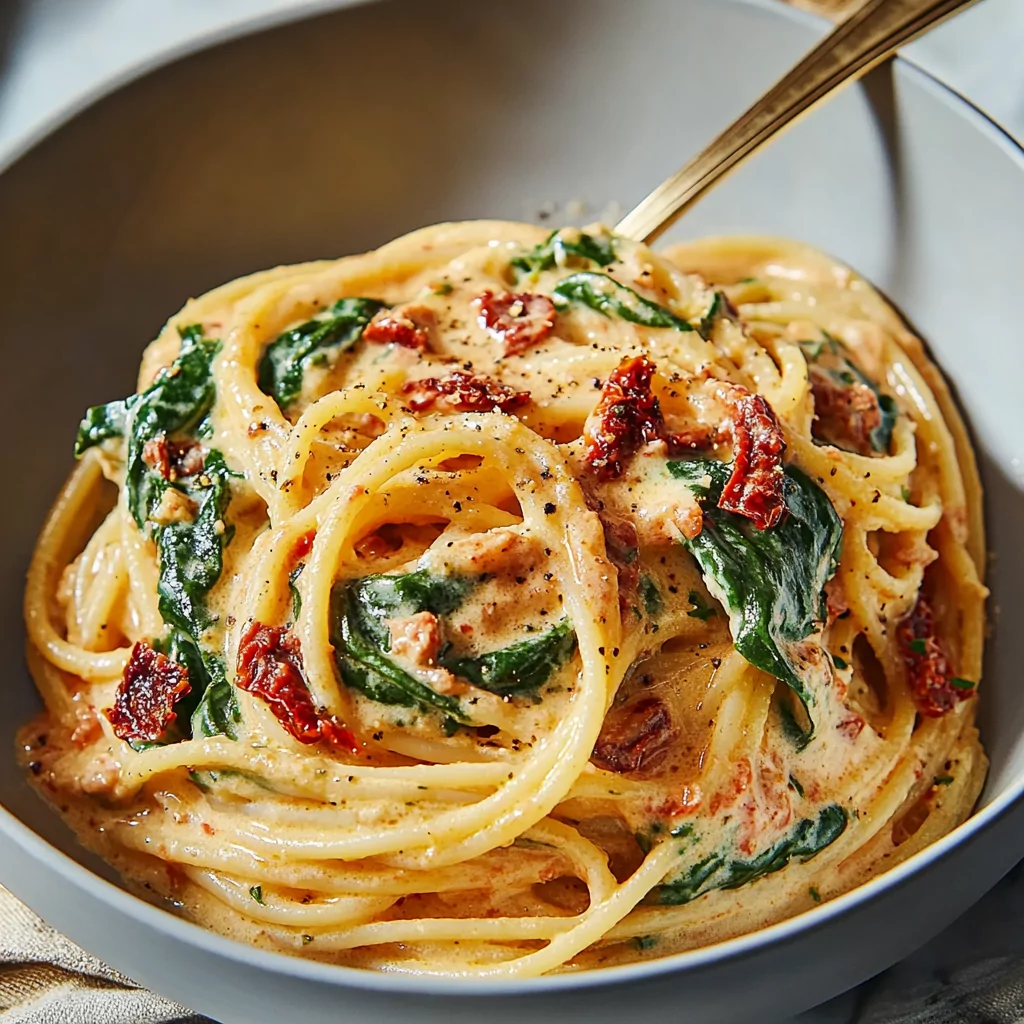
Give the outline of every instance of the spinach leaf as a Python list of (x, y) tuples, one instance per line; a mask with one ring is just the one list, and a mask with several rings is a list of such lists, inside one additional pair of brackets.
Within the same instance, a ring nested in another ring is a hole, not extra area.
[(726, 297), (721, 291), (716, 291), (708, 311), (701, 320), (697, 329), (704, 341), (710, 340), (716, 320), (725, 314), (728, 309)]
[(608, 275), (591, 272), (579, 272), (561, 281), (554, 289), (552, 298), (556, 306), (564, 309), (573, 302), (581, 303), (608, 317), (615, 317), (647, 327), (668, 327), (683, 331), (690, 331), (694, 329), (688, 321), (677, 316), (667, 309), (642, 297), (638, 293), (616, 281)]
[(198, 642), (201, 635), (215, 620), (206, 607), (206, 598), (220, 577), (223, 567), (223, 546), (230, 541), (231, 531), (225, 528), (224, 518), (230, 498), (229, 471), (220, 452), (212, 449), (206, 455), (203, 473), (197, 477), (186, 478), (178, 487), (197, 504), (197, 513), (191, 521), (172, 522), (158, 530), (158, 546), (160, 557), (160, 572), (158, 586), (160, 612), (166, 622), (187, 632)]
[(162, 371), (154, 382), (142, 393), (88, 409), (79, 427), (74, 451), (79, 458), (87, 449), (108, 439), (128, 435), (127, 477), (129, 492), (129, 506), (138, 525), (142, 528), (150, 511), (160, 499), (146, 484), (147, 468), (142, 460), (142, 452), (147, 441), (197, 426), (213, 405), (215, 390), (209, 366), (220, 347), (220, 341), (204, 339), (200, 324), (178, 329), (182, 339), (181, 351), (170, 367)]
[(227, 680), (223, 661), (214, 654), (202, 651), (191, 636), (179, 629), (172, 627), (167, 636), (154, 645), (174, 661), (186, 667), (192, 692), (178, 706), (179, 723), (188, 718), (192, 737), (222, 735), (237, 739), (236, 724), (242, 720), (234, 689)]
[(661, 611), (663, 607), (663, 598), (653, 578), (646, 574), (640, 576), (639, 587), (640, 593), (647, 616), (651, 618), (656, 617)]
[[(479, 580), (466, 576), (436, 575), (423, 568), (409, 574), (375, 574), (336, 588), (332, 597), (332, 635), (338, 667), (345, 684), (384, 704), (438, 709), (459, 723), (468, 721), (458, 701), (438, 693), (399, 666), (387, 655), (391, 641), (387, 620), (407, 617), (426, 610), (442, 618), (456, 610)], [(459, 657), (448, 647), (441, 650), (440, 665), (482, 688), (504, 695), (537, 691), (576, 648), (576, 637), (567, 618), (541, 635), (514, 643), (503, 649), (471, 657)]]
[[(799, 343), (804, 354), (810, 363), (821, 360), (820, 369), (828, 375), (836, 386), (843, 389), (861, 385), (867, 387), (875, 396), (878, 403), (880, 418), (878, 425), (871, 430), (868, 436), (873, 452), (887, 453), (891, 445), (892, 434), (898, 417), (898, 408), (894, 399), (889, 395), (881, 392), (877, 384), (863, 373), (857, 364), (850, 359), (846, 346), (826, 331), (822, 331), (823, 341), (817, 342), (804, 341)], [(834, 443), (834, 439), (829, 439), (829, 443)]]
[(447, 615), (458, 608), (475, 584), (473, 578), (456, 575), (435, 575), (424, 568), (411, 573), (397, 575), (377, 574), (366, 577), (351, 585), (362, 632), (370, 637), (382, 651), (390, 649), (390, 632), (384, 620), (410, 617), (418, 612), (427, 611), (439, 616)]
[(735, 648), (750, 663), (786, 683), (807, 707), (815, 703), (814, 695), (806, 684), (806, 660), (797, 646), (816, 630), (825, 617), (824, 586), (836, 570), (842, 538), (842, 523), (826, 494), (797, 468), (786, 466), (784, 491), (787, 513), (778, 525), (762, 531), (745, 518), (717, 508), (717, 500), (730, 474), (730, 466), (710, 460), (668, 462), (668, 470), (675, 478), (686, 481), (699, 499), (704, 513), (702, 533), (684, 543), (695, 556), (709, 590), (728, 611)]
[(292, 603), (292, 622), (297, 621), (301, 611), (302, 602), (301, 593), (297, 587), (296, 583), (304, 568), (306, 563), (302, 562), (293, 569), (289, 574), (288, 580)]
[[(382, 633), (387, 634), (386, 624), (360, 605), (359, 582), (336, 587), (332, 595), (331, 619), (332, 623), (331, 641), (335, 649), (335, 659), (344, 684), (363, 693), (369, 698), (383, 704), (438, 710), (457, 722), (468, 722), (467, 716), (456, 699), (438, 693), (394, 663), (385, 653), (386, 647), (377, 642)], [(374, 622), (372, 634), (367, 627), (370, 622)]]
[(220, 350), (220, 341), (207, 339), (195, 333), (199, 328), (182, 329), (182, 349), (169, 369), (163, 371), (152, 385), (130, 402), (125, 431), (128, 436), (126, 479), (129, 507), (138, 526), (143, 530), (147, 520), (160, 501), (167, 483), (159, 473), (153, 471), (142, 458), (146, 443), (161, 436), (191, 432), (209, 412), (215, 401), (215, 386), (211, 371), (212, 360)]
[(328, 347), (337, 347), (338, 352), (345, 351), (361, 338), (363, 330), (375, 314), (385, 307), (384, 303), (370, 298), (342, 298), (328, 311), (282, 334), (266, 348), (258, 369), (258, 384), (261, 390), (275, 399), (281, 408), (287, 407), (300, 393), (305, 371), (315, 357)]
[(810, 859), (837, 839), (845, 830), (847, 823), (847, 813), (840, 805), (832, 804), (823, 808), (816, 819), (800, 819), (787, 837), (748, 860), (733, 859), (723, 853), (713, 853), (692, 865), (676, 878), (660, 886), (657, 891), (661, 903), (673, 905), (683, 904), (709, 891), (716, 889), (734, 889), (785, 868), (794, 858), (803, 863)]
[(702, 595), (697, 590), (690, 590), (688, 594), (688, 599), (692, 607), (687, 613), (687, 617), (693, 617), (705, 622), (711, 617), (716, 616), (716, 611), (714, 607), (706, 603)]
[(555, 231), (544, 241), (525, 254), (511, 259), (510, 264), (520, 276), (551, 269), (558, 265), (566, 265), (570, 259), (590, 261), (600, 266), (607, 266), (616, 261), (615, 239), (609, 236), (599, 237), (580, 232), (578, 237), (566, 237), (561, 231)]
[(139, 399), (137, 395), (125, 400), (116, 400), (106, 404), (89, 408), (79, 426), (74, 447), (74, 456), (79, 459), (86, 450), (109, 439), (123, 436), (127, 414), (130, 407)]
[[(233, 533), (223, 520), (230, 500), (229, 471), (221, 452), (211, 448), (205, 455), (202, 473), (170, 481), (143, 459), (146, 442), (173, 435), (191, 440), (206, 424), (217, 394), (210, 366), (220, 347), (220, 341), (205, 338), (201, 324), (179, 328), (182, 344), (178, 357), (146, 390), (127, 399), (88, 410), (76, 438), (76, 455), (108, 438), (127, 435), (126, 484), (129, 509), (141, 530), (149, 528), (157, 546), (159, 565), (158, 591), (160, 615), (171, 629), (154, 644), (171, 658), (188, 669), (191, 692), (178, 708), (178, 730), (182, 735), (236, 735), (240, 712), (221, 659), (201, 646), (201, 636), (215, 620), (207, 608), (207, 597), (223, 571), (223, 549)], [(160, 525), (149, 521), (169, 488), (177, 490), (195, 504), (195, 517)]]
[[(238, 738), (236, 725), (241, 721), (241, 713), (234, 688), (227, 680), (222, 663), (218, 662), (215, 671), (211, 672), (201, 698), (191, 718), (192, 737), (200, 735), (208, 737), (219, 735), (225, 735), (232, 739)], [(208, 664), (214, 659), (207, 658)]]
[(515, 642), (502, 649), (473, 657), (443, 659), (442, 663), (455, 674), (468, 680), (477, 686), (502, 696), (537, 692), (548, 680), (574, 653), (578, 643), (570, 619), (566, 618), (539, 636)]

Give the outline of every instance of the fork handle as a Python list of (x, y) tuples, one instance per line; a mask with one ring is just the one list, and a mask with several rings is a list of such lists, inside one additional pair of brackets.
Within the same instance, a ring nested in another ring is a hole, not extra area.
[(752, 153), (837, 90), (867, 73), (899, 48), (934, 25), (977, 0), (867, 0), (855, 13), (831, 32), (786, 75), (698, 155), (646, 197), (620, 221), (615, 230), (625, 236), (650, 243), (675, 222), (687, 208)]

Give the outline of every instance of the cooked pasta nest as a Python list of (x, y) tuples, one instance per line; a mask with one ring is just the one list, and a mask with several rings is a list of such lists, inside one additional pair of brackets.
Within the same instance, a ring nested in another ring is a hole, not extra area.
[(969, 815), (987, 768), (973, 723), (985, 628), (980, 486), (966, 432), (939, 372), (897, 314), (856, 274), (806, 246), (774, 239), (707, 239), (657, 253), (599, 227), (555, 232), (495, 221), (425, 228), (367, 254), (256, 273), (189, 301), (144, 352), (136, 396), (88, 410), (77, 440), (78, 463), (45, 525), (30, 568), (25, 604), (29, 663), (47, 708), (18, 740), (29, 777), (90, 845), (145, 894), (233, 938), (330, 962), (406, 972), (498, 977), (602, 966), (706, 945), (808, 910), (918, 851)]

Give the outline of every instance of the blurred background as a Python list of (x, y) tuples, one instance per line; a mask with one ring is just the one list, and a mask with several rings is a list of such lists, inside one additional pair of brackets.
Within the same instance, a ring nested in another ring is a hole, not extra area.
[[(25, 148), (62, 111), (83, 105), (109, 83), (124, 79), (201, 33), (230, 35), (240, 22), (254, 18), (268, 25), (309, 10), (341, 5), (352, 0), (183, 0), (0, 0), (0, 151)], [(907, 55), (977, 104), (1019, 138), (1024, 138), (1024, 0), (985, 0), (909, 49)], [(791, 0), (795, 5), (831, 17), (840, 18), (859, 0)]]

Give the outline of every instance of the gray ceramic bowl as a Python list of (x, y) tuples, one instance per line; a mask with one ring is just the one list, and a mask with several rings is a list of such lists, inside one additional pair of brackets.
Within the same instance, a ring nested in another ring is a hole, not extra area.
[(10, 658), (0, 702), (0, 881), (83, 946), (147, 985), (230, 1024), (340, 1021), (522, 1022), (530, 1014), (567, 1021), (618, 1022), (638, 1008), (694, 1022), (763, 1019), (808, 1007), (884, 968), (958, 916), (1024, 853), (1024, 702), (1020, 698), (1024, 556), (1018, 533), (1024, 507), (1021, 299), (1024, 258), (1024, 154), (971, 107), (913, 67), (899, 62), (821, 109), (714, 193), (677, 231), (776, 233), (807, 240), (857, 267), (889, 294), (926, 338), (954, 382), (978, 443), (987, 490), (996, 630), (989, 644), (981, 723), (993, 769), (976, 816), (942, 841), (867, 886), (791, 921), (720, 946), (640, 965), (494, 986), (359, 973), (250, 949), (215, 936), (127, 895), (107, 868), (83, 852), (22, 781), (12, 751), (15, 728), (38, 708), (34, 689), (20, 662), (22, 577), (39, 525), (68, 468), (74, 426), (86, 405), (130, 391), (141, 347), (185, 298), (257, 267), (361, 250), (431, 221), (480, 217), (519, 218), (585, 198), (596, 213), (612, 199), (627, 208), (744, 107), (813, 41), (823, 26), (773, 5), (733, 0), (529, 0), (499, 5), (463, 0), (397, 0), (347, 9), (208, 49), (148, 75), (100, 102), (51, 135), (0, 175), (0, 358), (5, 386), (5, 452), (18, 477), (0, 511), (0, 622)]

